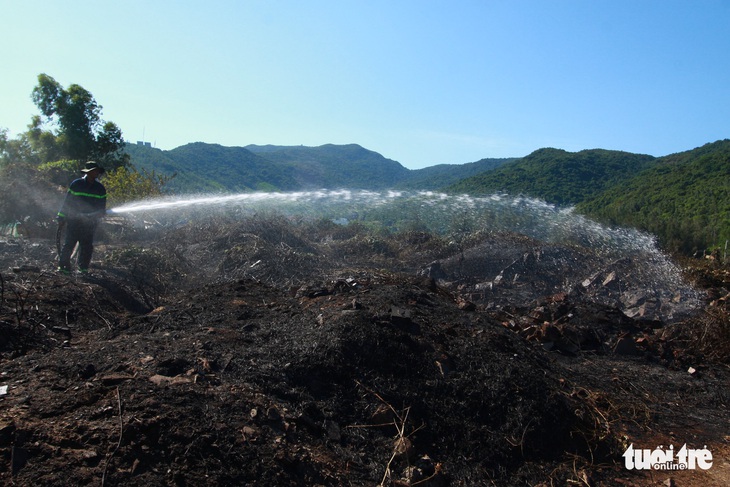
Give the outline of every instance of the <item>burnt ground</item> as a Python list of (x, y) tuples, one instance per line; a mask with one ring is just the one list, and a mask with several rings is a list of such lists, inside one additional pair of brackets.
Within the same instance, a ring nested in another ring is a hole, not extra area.
[[(92, 276), (60, 276), (54, 272), (55, 244), (48, 238), (4, 238), (0, 243), (1, 308), (0, 403), (0, 480), (6, 485), (409, 485), (442, 486), (509, 485), (633, 485), (722, 486), (730, 482), (728, 408), (728, 272), (715, 262), (695, 261), (687, 278), (695, 286), (665, 291), (633, 285), (644, 275), (636, 259), (606, 259), (583, 249), (546, 245), (513, 235), (477, 235), (457, 243), (419, 232), (387, 237), (321, 223), (306, 228), (302, 223), (253, 219), (237, 224), (183, 225), (176, 229), (150, 230), (111, 227), (99, 238)], [(684, 444), (691, 448), (708, 448), (714, 456), (711, 470), (627, 471), (621, 455), (630, 444), (643, 449)]]

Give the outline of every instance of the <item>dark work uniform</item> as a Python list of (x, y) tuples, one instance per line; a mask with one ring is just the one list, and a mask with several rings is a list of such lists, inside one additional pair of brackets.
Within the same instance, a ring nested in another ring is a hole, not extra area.
[(67, 221), (65, 241), (60, 254), (60, 270), (65, 271), (70, 271), (70, 261), (75, 245), (79, 243), (78, 262), (79, 270), (83, 272), (87, 271), (90, 263), (93, 250), (93, 238), (99, 219), (105, 214), (107, 197), (105, 188), (97, 179), (90, 184), (85, 176), (73, 181), (70, 186), (62, 206), (58, 214), (59, 221)]

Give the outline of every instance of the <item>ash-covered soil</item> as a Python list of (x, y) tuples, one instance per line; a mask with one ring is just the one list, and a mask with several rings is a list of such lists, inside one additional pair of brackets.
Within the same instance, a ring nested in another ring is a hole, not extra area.
[[(185, 224), (173, 229), (139, 229), (109, 225), (99, 238), (92, 275), (67, 277), (55, 274), (55, 245), (50, 238), (4, 238), (0, 243), (0, 393), (0, 481), (7, 485), (412, 485), (435, 486), (518, 485), (633, 485), (722, 486), (730, 481), (728, 417), (728, 272), (716, 262), (696, 262), (684, 282), (656, 284), (670, 271), (647, 269), (637, 255), (622, 259), (597, 255), (586, 249), (543, 244), (515, 235), (476, 235), (457, 242), (418, 232), (379, 237), (352, 227), (254, 218), (238, 223)], [(628, 471), (621, 456), (628, 446), (685, 445), (712, 451), (712, 469), (680, 471)]]

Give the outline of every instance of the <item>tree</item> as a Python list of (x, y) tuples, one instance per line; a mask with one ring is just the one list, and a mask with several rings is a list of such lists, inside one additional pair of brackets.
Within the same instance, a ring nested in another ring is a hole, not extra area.
[(30, 148), (29, 157), (23, 160), (27, 162), (41, 163), (59, 160), (64, 158), (64, 154), (60, 143), (52, 132), (43, 129), (43, 122), (40, 116), (34, 115), (26, 133), (20, 136), (21, 140), (24, 137), (28, 142)]
[(20, 137), (15, 140), (10, 140), (8, 137), (8, 129), (0, 129), (0, 169), (14, 162), (30, 159), (31, 150), (28, 141), (27, 137)]
[[(109, 169), (128, 165), (128, 157), (123, 153), (124, 143), (121, 131), (114, 123), (101, 121), (101, 108), (90, 92), (75, 83), (64, 89), (53, 77), (41, 73), (38, 77), (38, 85), (32, 90), (32, 99), (45, 119), (36, 115), (29, 126), (29, 140), (39, 155), (42, 163), (65, 158), (82, 162), (91, 159), (97, 160)], [(52, 130), (44, 130), (44, 125), (50, 125)]]
[(112, 122), (106, 122), (103, 126), (102, 130), (96, 135), (96, 143), (91, 158), (100, 163), (103, 167), (110, 168), (115, 168), (128, 167), (130, 158), (124, 149), (126, 144), (123, 138), (121, 129)]
[(139, 171), (131, 165), (118, 168), (106, 174), (103, 181), (109, 195), (110, 201), (116, 205), (131, 201), (162, 196), (165, 193), (163, 187), (175, 176), (165, 176), (158, 174), (154, 171), (149, 172), (145, 170)]

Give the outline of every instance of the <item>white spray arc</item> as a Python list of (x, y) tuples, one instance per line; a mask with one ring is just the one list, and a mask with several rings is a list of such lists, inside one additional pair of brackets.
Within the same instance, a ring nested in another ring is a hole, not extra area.
[(451, 194), (429, 191), (406, 191), (390, 190), (380, 191), (339, 189), (312, 191), (284, 192), (254, 192), (230, 194), (170, 197), (128, 203), (109, 210), (112, 215), (173, 216), (186, 211), (207, 214), (217, 211), (251, 211), (271, 210), (287, 214), (313, 215), (344, 222), (356, 218), (379, 218), (373, 215), (397, 214), (401, 226), (408, 222), (417, 221), (429, 230), (440, 232), (449, 231), (460, 225), (475, 230), (521, 233), (530, 237), (550, 242), (568, 242), (588, 247), (598, 251), (612, 252), (657, 251), (654, 236), (632, 229), (606, 227), (577, 213), (571, 208), (563, 208), (532, 198), (499, 194), (477, 197), (464, 194)]
[(209, 208), (267, 204), (277, 205), (288, 203), (321, 201), (326, 202), (349, 201), (358, 201), (373, 202), (383, 197), (381, 193), (366, 191), (334, 190), (320, 190), (318, 191), (286, 192), (258, 192), (231, 194), (196, 196), (162, 198), (129, 203), (120, 206), (110, 210), (111, 213), (117, 214), (171, 210), (194, 207), (205, 207)]
[[(354, 221), (374, 223), (393, 231), (417, 229), (457, 238), (477, 232), (485, 232), (523, 235), (532, 239), (531, 247), (584, 249), (595, 258), (594, 270), (584, 276), (585, 266), (578, 262), (565, 261), (555, 265), (563, 266), (573, 285), (587, 281), (595, 284), (602, 268), (622, 272), (624, 291), (621, 298), (628, 302), (636, 296), (656, 295), (662, 303), (672, 303), (679, 296), (693, 309), (698, 295), (683, 280), (681, 271), (658, 247), (654, 236), (632, 228), (608, 227), (579, 214), (572, 208), (559, 207), (534, 198), (497, 194), (478, 197), (429, 191), (376, 191), (343, 189), (291, 192), (252, 192), (248, 193), (173, 197), (129, 203), (109, 210), (111, 214), (124, 215), (133, 220), (152, 221), (177, 227), (217, 215), (235, 219), (272, 212), (277, 216), (319, 219), (325, 218), (343, 224)], [(668, 304), (664, 306), (671, 315), (673, 305)], [(491, 255), (483, 254), (482, 261), (488, 261)], [(512, 252), (522, 252), (515, 247)]]

